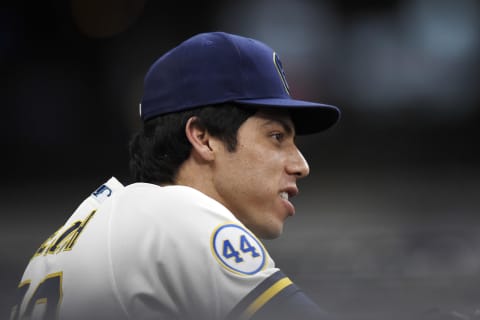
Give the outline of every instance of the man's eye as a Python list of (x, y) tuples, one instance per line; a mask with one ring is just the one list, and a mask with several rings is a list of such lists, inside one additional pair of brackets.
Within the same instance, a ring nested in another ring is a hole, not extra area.
[(284, 138), (284, 134), (282, 133), (272, 133), (271, 136), (275, 139), (279, 141), (280, 141)]

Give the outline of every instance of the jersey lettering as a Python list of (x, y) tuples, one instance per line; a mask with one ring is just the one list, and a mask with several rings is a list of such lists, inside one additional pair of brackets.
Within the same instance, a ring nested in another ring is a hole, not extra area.
[(58, 231), (46, 240), (35, 253), (34, 257), (41, 255), (51, 254), (55, 254), (64, 251), (71, 251), (81, 233), (84, 229), (88, 222), (89, 222), (96, 212), (94, 209), (85, 220), (81, 221), (77, 221), (73, 223), (73, 224), (57, 237)]

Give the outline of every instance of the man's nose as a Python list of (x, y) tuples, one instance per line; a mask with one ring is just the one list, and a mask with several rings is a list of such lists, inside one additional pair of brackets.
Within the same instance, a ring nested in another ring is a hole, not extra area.
[(309, 175), (310, 169), (308, 163), (300, 151), (295, 147), (286, 169), (287, 173), (293, 175), (297, 176), (297, 178), (301, 178), (305, 177)]

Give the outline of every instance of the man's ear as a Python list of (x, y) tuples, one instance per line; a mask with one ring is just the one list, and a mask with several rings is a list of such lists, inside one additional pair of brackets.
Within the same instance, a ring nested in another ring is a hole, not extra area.
[(208, 132), (197, 117), (193, 117), (189, 118), (186, 124), (185, 129), (186, 136), (192, 146), (192, 154), (201, 158), (207, 161), (210, 161), (214, 159), (214, 152), (211, 146), (211, 137)]

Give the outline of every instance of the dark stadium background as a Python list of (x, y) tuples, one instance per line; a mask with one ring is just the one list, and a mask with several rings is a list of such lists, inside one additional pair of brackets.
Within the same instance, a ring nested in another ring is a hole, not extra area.
[(311, 167), (311, 177), (300, 183), (301, 193), (295, 200), (298, 214), (287, 223), (285, 233), (279, 240), (265, 242), (278, 265), (327, 310), (360, 319), (427, 319), (441, 313), (473, 314), (480, 306), (480, 236), (478, 232), (480, 195), (479, 135), (480, 105), (480, 3), (474, 0), (418, 0), (370, 2), (334, 1), (287, 1), (283, 0), (183, 2), (121, 0), (13, 1), (0, 7), (1, 133), (2, 166), (0, 244), (0, 316), (7, 319), (17, 284), (26, 265), (37, 246), (61, 224), (90, 192), (112, 175), (129, 184), (127, 147), (129, 138), (139, 125), (137, 114), (144, 75), (149, 65), (160, 55), (181, 41), (199, 32), (221, 30), (257, 38), (271, 45), (280, 54), (294, 97), (339, 105), (344, 113), (341, 122), (329, 132), (298, 139)]

